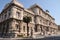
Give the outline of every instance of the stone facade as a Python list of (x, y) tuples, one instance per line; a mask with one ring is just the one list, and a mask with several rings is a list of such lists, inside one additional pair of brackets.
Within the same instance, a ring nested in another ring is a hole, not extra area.
[(60, 32), (60, 25), (58, 25), (58, 29)]
[(44, 11), (39, 5), (35, 4), (30, 7), (31, 8), (25, 9), (23, 5), (15, 0), (12, 0), (10, 3), (6, 4), (6, 5), (2, 11), (0, 15), (0, 28), (1, 26), (0, 33), (1, 35), (0, 36), (3, 37), (18, 37), (23, 35), (23, 37), (27, 37), (27, 24), (23, 22), (23, 17), (28, 16), (30, 16), (32, 19), (32, 21), (28, 24), (29, 28), (29, 36), (31, 36), (31, 33), (33, 37), (37, 36), (38, 34), (38, 36), (43, 35), (49, 35), (56, 34), (58, 29), (56, 22), (55, 24), (55, 20), (50, 14), (49, 16), (49, 11), (48, 10)]

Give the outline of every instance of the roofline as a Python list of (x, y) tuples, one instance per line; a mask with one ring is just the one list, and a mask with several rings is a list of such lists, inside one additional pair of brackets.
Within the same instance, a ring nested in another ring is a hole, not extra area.
[(6, 11), (9, 7), (14, 6), (14, 5), (19, 7), (20, 8), (25, 9), (13, 3), (9, 3), (9, 6), (7, 8), (3, 9), (0, 15), (4, 12), (5, 12), (5, 9)]
[(44, 11), (38, 4), (35, 4), (33, 5), (29, 8), (28, 9), (34, 8), (37, 7), (42, 10), (42, 11), (48, 15), (54, 20), (56, 19), (54, 18), (49, 14)]

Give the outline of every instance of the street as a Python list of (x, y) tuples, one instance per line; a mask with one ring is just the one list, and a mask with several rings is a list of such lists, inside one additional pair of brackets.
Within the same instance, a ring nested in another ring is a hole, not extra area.
[(41, 38), (0, 38), (0, 40), (60, 40), (60, 36), (51, 36), (53, 37), (49, 37)]

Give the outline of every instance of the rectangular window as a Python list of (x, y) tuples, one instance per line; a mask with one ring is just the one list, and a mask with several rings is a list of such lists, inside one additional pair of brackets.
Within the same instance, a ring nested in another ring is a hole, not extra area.
[(23, 30), (25, 33), (25, 26), (23, 26)]
[(7, 22), (6, 25), (6, 34), (9, 30), (9, 22)]
[(31, 21), (30, 22), (34, 21), (33, 20), (33, 17), (31, 17)]
[(20, 15), (20, 14), (21, 13), (17, 12), (17, 16), (19, 19)]
[(16, 28), (19, 29), (19, 25), (16, 25)]
[(11, 15), (9, 11), (9, 17)]
[(7, 17), (6, 13), (5, 15), (5, 19)]
[(17, 23), (16, 26), (16, 30), (17, 28), (19, 33), (20, 32), (20, 28), (21, 29), (19, 25)]
[(41, 14), (41, 10), (39, 10), (39, 16)]
[(49, 31), (49, 29), (50, 28), (46, 27), (46, 31)]
[(36, 24), (35, 26), (35, 32), (37, 32), (38, 31), (37, 26)]

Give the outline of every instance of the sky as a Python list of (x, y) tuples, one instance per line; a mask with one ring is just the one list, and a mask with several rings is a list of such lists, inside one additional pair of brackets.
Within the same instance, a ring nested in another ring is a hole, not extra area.
[[(22, 5), (23, 3), (24, 8), (28, 8), (32, 5), (36, 3), (37, 4), (45, 11), (45, 10), (49, 10), (49, 14), (53, 17), (55, 18), (55, 23), (58, 25), (60, 25), (60, 20), (59, 22), (60, 18), (60, 0), (16, 0), (19, 1)], [(2, 11), (5, 5), (11, 1), (12, 0), (0, 0), (0, 13)]]

